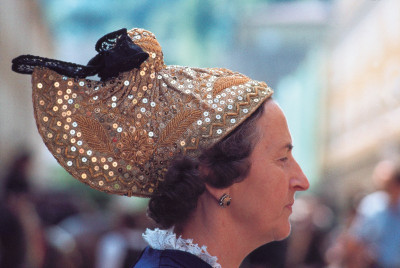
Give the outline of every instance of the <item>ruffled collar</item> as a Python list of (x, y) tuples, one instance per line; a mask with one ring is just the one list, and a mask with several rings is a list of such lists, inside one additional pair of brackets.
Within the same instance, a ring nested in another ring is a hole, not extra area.
[(184, 239), (180, 236), (177, 238), (176, 234), (173, 232), (173, 228), (166, 230), (162, 230), (158, 228), (153, 230), (147, 229), (142, 235), (144, 239), (153, 249), (162, 250), (169, 249), (178, 250), (190, 253), (198, 257), (209, 264), (214, 268), (221, 268), (221, 265), (217, 261), (217, 257), (210, 255), (207, 251), (207, 247), (205, 246), (199, 247), (198, 244), (193, 244), (193, 239)]

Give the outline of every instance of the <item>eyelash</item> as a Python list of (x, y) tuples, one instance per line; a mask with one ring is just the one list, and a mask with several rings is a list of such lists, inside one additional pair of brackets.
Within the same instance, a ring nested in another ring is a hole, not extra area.
[(280, 159), (279, 160), (279, 161), (284, 162), (286, 162), (288, 159), (288, 157), (284, 157)]

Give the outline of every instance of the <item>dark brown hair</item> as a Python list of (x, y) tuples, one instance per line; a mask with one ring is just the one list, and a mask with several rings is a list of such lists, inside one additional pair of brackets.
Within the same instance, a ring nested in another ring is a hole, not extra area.
[[(159, 195), (152, 197), (149, 203), (148, 214), (161, 228), (169, 228), (174, 225), (180, 225), (185, 222), (196, 207), (198, 198), (205, 190), (205, 183), (217, 188), (225, 188), (244, 179), (248, 173), (251, 165), (248, 159), (254, 147), (258, 140), (259, 131), (255, 131), (257, 122), (264, 110), (264, 103), (256, 111), (239, 126), (222, 140), (210, 148), (203, 151), (199, 158), (195, 159), (187, 156), (183, 156), (175, 159), (168, 170), (165, 176), (165, 180), (159, 187)], [(199, 166), (203, 167), (207, 174), (202, 174), (199, 170)]]

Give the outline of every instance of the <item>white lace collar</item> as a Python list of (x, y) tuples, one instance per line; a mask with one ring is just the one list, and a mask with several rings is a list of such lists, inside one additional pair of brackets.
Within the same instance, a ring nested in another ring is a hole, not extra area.
[(184, 239), (180, 236), (177, 238), (175, 233), (173, 232), (173, 228), (166, 230), (162, 230), (158, 228), (153, 230), (147, 229), (142, 235), (144, 239), (153, 249), (162, 250), (169, 249), (178, 250), (190, 253), (198, 257), (209, 264), (214, 268), (221, 268), (221, 265), (217, 263), (217, 257), (210, 255), (207, 251), (207, 247), (205, 246), (199, 247), (198, 244), (193, 244), (193, 239)]

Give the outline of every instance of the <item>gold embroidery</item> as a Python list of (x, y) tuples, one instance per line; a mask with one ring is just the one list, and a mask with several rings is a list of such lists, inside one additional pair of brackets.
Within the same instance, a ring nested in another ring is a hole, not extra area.
[(161, 52), (162, 50), (160, 45), (157, 40), (151, 37), (142, 37), (141, 39), (133, 41), (135, 42), (135, 43), (145, 50), (149, 52)]
[(217, 79), (214, 85), (213, 94), (214, 97), (219, 93), (226, 88), (243, 84), (249, 81), (250, 80), (248, 77), (242, 76), (227, 76), (225, 77), (221, 77)]
[(201, 110), (187, 110), (189, 111), (184, 111), (179, 114), (170, 121), (165, 128), (161, 134), (159, 142), (159, 146), (165, 146), (170, 144), (174, 142), (186, 131), (188, 127), (201, 117)]
[(144, 129), (139, 131), (135, 131), (133, 134), (128, 132), (122, 134), (123, 137), (120, 142), (121, 151), (120, 158), (129, 161), (133, 163), (138, 163), (142, 166), (150, 158), (153, 153), (153, 143), (149, 143), (147, 132)]
[(83, 139), (90, 147), (93, 150), (106, 153), (112, 153), (112, 149), (108, 135), (106, 131), (100, 123), (96, 120), (92, 118), (88, 117), (80, 116), (76, 116), (75, 119), (78, 124), (78, 126), (81, 130)]

